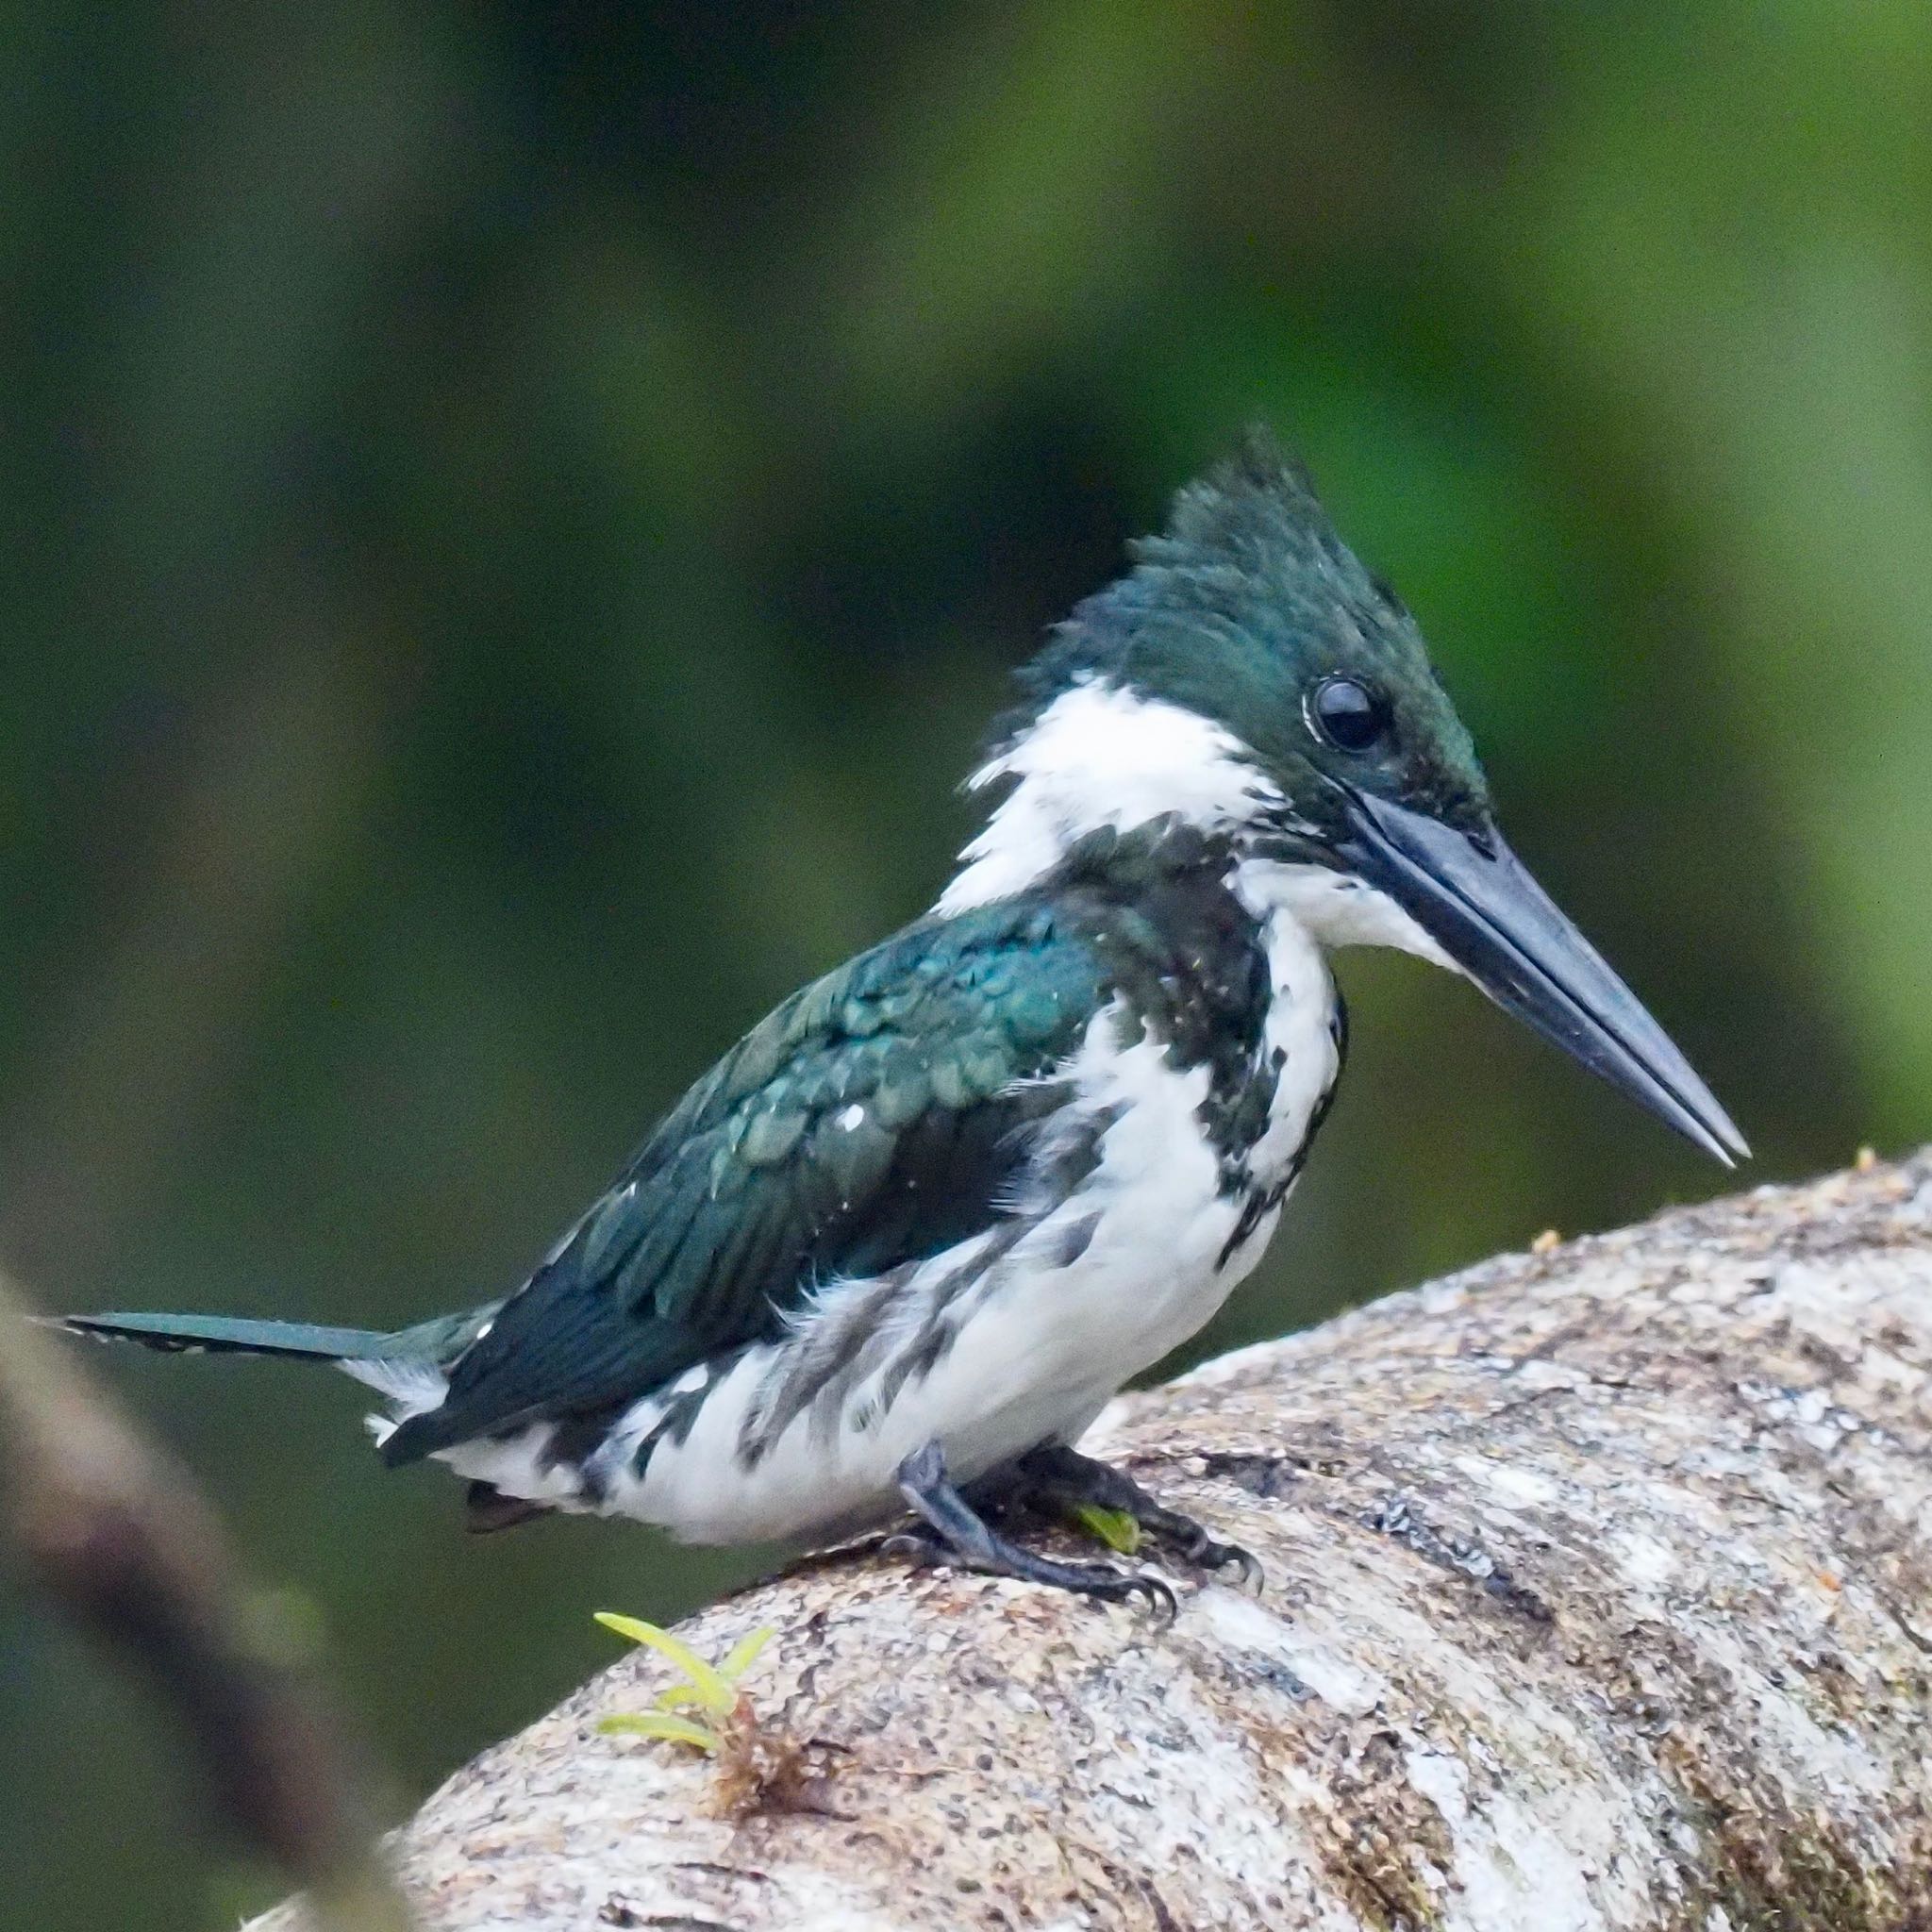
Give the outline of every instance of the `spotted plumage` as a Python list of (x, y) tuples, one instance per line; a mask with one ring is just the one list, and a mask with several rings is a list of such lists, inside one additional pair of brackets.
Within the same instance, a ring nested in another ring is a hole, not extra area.
[(928, 1555), (1110, 1596), (1164, 1585), (1034, 1555), (994, 1525), (1019, 1505), (1126, 1498), (1189, 1557), (1215, 1564), (1244, 1560), (1073, 1449), (1110, 1395), (1199, 1329), (1259, 1258), (1337, 1090), (1346, 1026), (1325, 956), (1345, 943), (1389, 944), (1467, 973), (1493, 997), (1718, 1154), (1742, 1146), (1694, 1073), (1501, 844), (1474, 756), (1406, 611), (1340, 542), (1299, 473), (1260, 439), (1178, 501), (1173, 524), (1117, 585), (1083, 605), (1024, 675), (1022, 701), (972, 781), (990, 813), (932, 912), (788, 999), (699, 1080), (527, 1280), (505, 1299), (392, 1334), (170, 1314), (74, 1317), (75, 1329), (164, 1346), (332, 1360), (385, 1398), (373, 1425), (387, 1463), (437, 1459), (466, 1478), (479, 1527), (550, 1509), (634, 1517), (699, 1541), (808, 1538), (912, 1508)]

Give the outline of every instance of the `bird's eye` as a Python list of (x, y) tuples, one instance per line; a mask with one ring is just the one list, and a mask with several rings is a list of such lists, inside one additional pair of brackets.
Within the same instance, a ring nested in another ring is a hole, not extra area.
[(1370, 750), (1386, 735), (1391, 721), (1388, 702), (1382, 694), (1352, 677), (1339, 675), (1326, 678), (1312, 689), (1305, 704), (1309, 723), (1316, 734), (1344, 752), (1360, 753)]

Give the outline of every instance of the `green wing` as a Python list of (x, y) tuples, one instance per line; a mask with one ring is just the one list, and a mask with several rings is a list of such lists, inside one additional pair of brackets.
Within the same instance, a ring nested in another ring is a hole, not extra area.
[(1051, 906), (1021, 900), (919, 923), (786, 1001), (692, 1089), (568, 1238), (454, 1364), (444, 1404), (400, 1425), (384, 1446), (391, 1462), (407, 1462), (456, 1442), (546, 1418), (594, 1415), (632, 1400), (719, 1351), (774, 1335), (814, 1279), (874, 1274), (938, 1252), (991, 1225), (1028, 1147), (1027, 1128), (1063, 1097), (1049, 1079), (1108, 996), (1107, 976), (1091, 941), (1057, 920)]

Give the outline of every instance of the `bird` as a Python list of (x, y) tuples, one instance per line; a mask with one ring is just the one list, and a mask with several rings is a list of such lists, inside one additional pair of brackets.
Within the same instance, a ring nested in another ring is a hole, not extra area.
[(903, 1522), (889, 1544), (918, 1561), (1173, 1609), (1173, 1587), (1141, 1568), (1043, 1554), (1026, 1523), (1086, 1506), (1124, 1512), (1177, 1562), (1253, 1579), (1255, 1559), (1077, 1445), (1115, 1393), (1200, 1331), (1261, 1259), (1336, 1094), (1348, 1036), (1330, 956), (1347, 946), (1392, 947), (1468, 978), (1497, 1005), (1727, 1166), (1749, 1153), (1734, 1124), (1668, 1036), (1505, 843), (1476, 752), (1406, 606), (1346, 547), (1302, 465), (1259, 426), (1174, 499), (1162, 532), (1130, 544), (1126, 570), (1046, 635), (966, 785), (984, 818), (930, 911), (780, 1003), (686, 1091), (603, 1193), (508, 1296), (392, 1332), (195, 1314), (113, 1312), (58, 1318), (92, 1338), (333, 1364), (381, 1398), (369, 1425), (385, 1464), (440, 1461), (466, 1483), (470, 1524), (491, 1530), (549, 1511), (635, 1519), (688, 1542), (816, 1544)]

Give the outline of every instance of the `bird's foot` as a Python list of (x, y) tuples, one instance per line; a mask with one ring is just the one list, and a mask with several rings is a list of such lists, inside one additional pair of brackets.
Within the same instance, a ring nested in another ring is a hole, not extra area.
[(1146, 1536), (1163, 1543), (1190, 1564), (1211, 1571), (1234, 1570), (1240, 1586), (1259, 1591), (1264, 1576), (1261, 1564), (1251, 1553), (1238, 1545), (1218, 1541), (1197, 1520), (1165, 1507), (1121, 1471), (1060, 1444), (1044, 1444), (1022, 1457), (1013, 1467), (1031, 1506), (1062, 1512), (1084, 1506), (1129, 1517)]
[(1159, 1578), (1121, 1571), (1108, 1564), (1062, 1561), (1034, 1553), (992, 1529), (949, 1479), (939, 1444), (932, 1442), (905, 1459), (898, 1471), (899, 1489), (920, 1522), (916, 1529), (889, 1538), (883, 1548), (924, 1564), (941, 1564), (983, 1574), (1024, 1580), (1109, 1602), (1144, 1598), (1147, 1607), (1165, 1621), (1172, 1621), (1179, 1607), (1173, 1590)]

